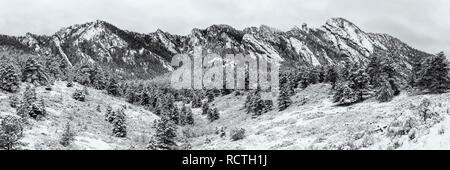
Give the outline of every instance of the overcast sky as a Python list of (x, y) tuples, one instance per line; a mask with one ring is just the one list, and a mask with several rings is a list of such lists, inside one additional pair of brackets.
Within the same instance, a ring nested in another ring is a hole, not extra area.
[(107, 21), (121, 28), (144, 33), (152, 32), (159, 28), (170, 33), (185, 35), (189, 33), (192, 28), (204, 28), (214, 24), (228, 24), (239, 29), (251, 26), (268, 25), (285, 31), (296, 25), (301, 25), (304, 21), (311, 27), (319, 27), (330, 17), (343, 17), (353, 22), (367, 32), (387, 33), (399, 38), (414, 47), (432, 53), (436, 53), (440, 51), (446, 51), (450, 56), (450, 0), (444, 0), (0, 0), (0, 34), (15, 35), (23, 35), (27, 32), (49, 35), (66, 26), (83, 23), (99, 19)]

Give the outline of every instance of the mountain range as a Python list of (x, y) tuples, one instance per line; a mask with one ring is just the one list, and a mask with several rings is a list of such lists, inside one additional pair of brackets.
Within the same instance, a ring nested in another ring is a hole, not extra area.
[(253, 56), (264, 54), (271, 58), (280, 59), (286, 68), (308, 66), (306, 67), (333, 65), (348, 62), (359, 63), (366, 66), (372, 56), (389, 57), (400, 70), (411, 70), (412, 60), (431, 55), (416, 49), (396, 38), (387, 34), (369, 33), (364, 31), (348, 20), (341, 18), (331, 18), (322, 26), (318, 28), (309, 28), (306, 23), (286, 31), (282, 31), (268, 26), (251, 27), (239, 30), (227, 25), (213, 25), (204, 29), (193, 29), (189, 35), (176, 35), (160, 30), (147, 34), (134, 32), (121, 29), (107, 22), (99, 20), (82, 24), (66, 27), (51, 35), (39, 35), (28, 33), (23, 36), (12, 36), (0, 35), (0, 51), (18, 50), (38, 56), (51, 55), (65, 60), (70, 66), (82, 62), (88, 62), (97, 63), (108, 66), (115, 71), (128, 74), (134, 77), (147, 78), (162, 74), (174, 70), (170, 65), (171, 57), (179, 53), (193, 53), (194, 48), (201, 47), (209, 52), (214, 52), (219, 54), (234, 53), (244, 53)]

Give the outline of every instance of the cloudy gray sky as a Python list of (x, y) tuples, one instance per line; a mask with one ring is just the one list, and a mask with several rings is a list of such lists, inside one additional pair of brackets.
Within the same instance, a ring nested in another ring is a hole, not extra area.
[(304, 21), (312, 27), (319, 27), (330, 17), (343, 17), (353, 22), (367, 32), (387, 33), (397, 37), (414, 47), (432, 53), (436, 53), (440, 51), (446, 51), (450, 56), (450, 0), (444, 0), (0, 0), (0, 34), (15, 35), (22, 35), (28, 32), (39, 34), (51, 34), (63, 27), (75, 24), (101, 19), (112, 23), (121, 28), (144, 33), (154, 32), (157, 28), (173, 33), (184, 35), (189, 33), (192, 28), (204, 28), (213, 24), (228, 24), (240, 29), (250, 26), (257, 26), (263, 24), (278, 28), (285, 31), (296, 25), (301, 25)]

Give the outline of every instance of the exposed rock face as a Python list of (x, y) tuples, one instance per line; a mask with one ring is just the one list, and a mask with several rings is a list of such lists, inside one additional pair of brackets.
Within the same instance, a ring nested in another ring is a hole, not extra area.
[(310, 28), (304, 23), (301, 28), (295, 27), (288, 31), (282, 31), (266, 26), (252, 27), (241, 30), (237, 30), (227, 25), (214, 25), (204, 29), (193, 29), (189, 35), (183, 36), (170, 34), (159, 30), (149, 34), (143, 34), (122, 30), (104, 21), (97, 21), (65, 28), (50, 36), (41, 36), (30, 34), (20, 37), (0, 36), (0, 46), (11, 46), (41, 55), (53, 55), (62, 57), (70, 65), (82, 62), (97, 62), (109, 66), (117, 72), (130, 73), (135, 76), (145, 78), (174, 70), (170, 65), (171, 57), (178, 53), (193, 53), (195, 48), (201, 47), (209, 52), (213, 52), (221, 54), (232, 53), (245, 53), (251, 56), (260, 56), (267, 53), (268, 59), (276, 59), (282, 62), (286, 67), (315, 66), (333, 65), (343, 62), (356, 62), (366, 65), (372, 55), (380, 55), (387, 57), (392, 57), (398, 66), (408, 71), (411, 67), (411, 61), (416, 58), (430, 55), (412, 48), (394, 37), (384, 34), (366, 33), (354, 24), (342, 18), (331, 18), (321, 28)]

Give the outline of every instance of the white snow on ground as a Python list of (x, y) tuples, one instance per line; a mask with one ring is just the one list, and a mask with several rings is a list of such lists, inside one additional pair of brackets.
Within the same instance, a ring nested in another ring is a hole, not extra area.
[(398, 149), (405, 150), (409, 150), (413, 149), (420, 150), (450, 150), (450, 120), (448, 115), (443, 119), (445, 120), (440, 123), (430, 128), (428, 134), (422, 137), (421, 138), (421, 139), (416, 142), (412, 142), (404, 144), (403, 146)]
[(76, 137), (75, 145), (79, 145), (82, 149), (99, 150), (109, 150), (113, 149), (109, 144), (103, 141), (96, 139), (90, 138), (83, 136), (78, 136), (80, 137)]
[[(196, 133), (192, 139), (193, 149), (314, 149), (403, 149), (394, 147), (399, 139), (407, 147), (409, 142), (434, 140), (434, 137), (427, 137), (425, 128), (417, 133), (418, 139), (410, 141), (406, 136), (398, 139), (387, 136), (386, 128), (395, 120), (404, 113), (410, 112), (412, 105), (417, 106), (423, 98), (429, 97), (434, 104), (432, 111), (450, 109), (442, 99), (448, 98), (450, 94), (423, 96), (410, 96), (403, 94), (388, 103), (379, 103), (373, 100), (369, 100), (349, 107), (338, 107), (331, 101), (330, 86), (323, 84), (317, 84), (302, 90), (298, 89), (298, 93), (292, 97), (294, 103), (286, 110), (282, 112), (271, 111), (255, 119), (245, 113), (243, 107), (245, 96), (237, 96), (231, 95), (218, 98), (214, 103), (221, 112), (220, 119), (210, 124), (205, 117), (196, 113), (196, 126), (189, 130)], [(221, 139), (213, 130), (226, 126), (227, 135), (233, 128), (245, 128), (246, 136), (243, 140), (231, 141), (229, 136)], [(418, 145), (413, 145), (407, 149), (419, 149), (424, 147)], [(433, 128), (439, 129), (438, 125), (434, 125), (429, 134), (435, 134)], [(428, 143), (432, 146), (440, 146), (436, 144)], [(204, 142), (209, 139), (211, 143)], [(447, 139), (443, 137), (442, 142)]]
[[(42, 87), (37, 88), (38, 98), (42, 97), (45, 102), (48, 115), (43, 120), (37, 121), (29, 118), (29, 125), (26, 125), (24, 131), (24, 137), (20, 140), (21, 144), (20, 149), (57, 149), (94, 150), (117, 149), (144, 149), (147, 144), (149, 136), (153, 136), (152, 126), (154, 120), (158, 119), (157, 116), (141, 107), (129, 104), (123, 99), (110, 96), (106, 94), (106, 92), (88, 88), (89, 94), (86, 102), (80, 102), (76, 101), (71, 97), (75, 89), (83, 89), (83, 86), (76, 84), (71, 88), (66, 87), (66, 82), (57, 81), (53, 87), (52, 91), (47, 91)], [(128, 134), (126, 138), (118, 138), (112, 136), (112, 125), (105, 121), (105, 110), (109, 104), (114, 109), (125, 108), (127, 131)], [(59, 142), (65, 126), (68, 121), (76, 134), (74, 143), (68, 147), (63, 147)], [(8, 114), (15, 115), (16, 111), (9, 106), (8, 94), (0, 92), (0, 117)], [(101, 108), (101, 112), (96, 111), (98, 104)], [(23, 86), (20, 94), (24, 89)]]
[[(430, 95), (409, 95), (404, 93), (387, 103), (379, 103), (371, 98), (361, 103), (346, 107), (335, 106), (331, 98), (330, 85), (324, 84), (317, 84), (304, 89), (297, 89), (296, 95), (292, 97), (293, 105), (283, 112), (272, 111), (264, 114), (254, 119), (243, 110), (246, 96), (233, 94), (216, 98), (212, 105), (220, 110), (220, 119), (210, 123), (200, 109), (193, 109), (194, 113), (195, 125), (180, 127), (179, 136), (187, 137), (193, 149), (301, 149), (438, 149), (450, 149), (450, 105), (450, 94)], [(38, 96), (44, 98), (48, 114), (44, 120), (38, 121), (30, 119), (24, 130), (24, 136), (21, 140), (20, 149), (77, 149), (96, 150), (119, 149), (144, 149), (154, 132), (152, 125), (157, 116), (141, 107), (126, 103), (124, 99), (107, 96), (104, 91), (100, 91), (89, 88), (89, 95), (86, 102), (80, 102), (73, 100), (71, 96), (74, 90), (84, 88), (76, 83), (74, 88), (67, 88), (65, 82), (57, 81), (53, 87), (53, 91), (46, 91), (41, 87), (37, 88)], [(389, 136), (389, 131), (396, 128), (393, 123), (399, 120), (407, 120), (411, 117), (417, 117), (417, 106), (426, 98), (431, 101), (430, 111), (440, 114), (429, 121), (424, 122), (419, 119), (415, 120), (414, 138), (410, 139), (408, 135)], [(103, 118), (107, 104), (115, 109), (124, 108), (127, 119), (128, 138), (117, 138), (112, 136), (112, 126)], [(68, 121), (71, 125), (76, 135), (73, 144), (68, 147), (63, 147), (59, 142), (65, 125)], [(15, 109), (10, 107), (8, 97), (13, 94), (0, 93), (0, 116), (15, 115)], [(246, 130), (244, 140), (230, 141), (230, 131), (236, 128), (242, 128)], [(214, 130), (225, 127), (226, 136), (222, 138), (216, 134)], [(98, 104), (101, 108), (101, 113), (96, 110)]]

